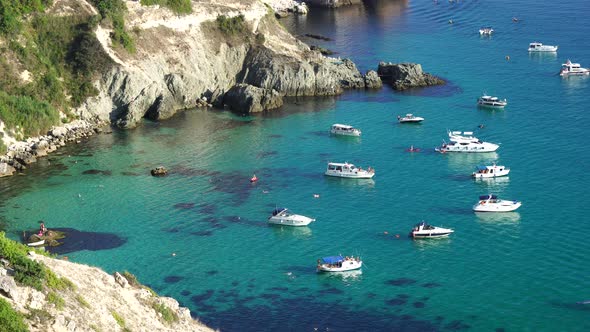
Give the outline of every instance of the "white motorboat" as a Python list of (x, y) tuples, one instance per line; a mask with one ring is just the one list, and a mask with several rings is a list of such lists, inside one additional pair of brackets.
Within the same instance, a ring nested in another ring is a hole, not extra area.
[(360, 130), (349, 125), (339, 124), (333, 124), (330, 131), (332, 134), (348, 136), (361, 136), (361, 132)]
[(509, 175), (510, 169), (503, 166), (499, 166), (494, 163), (491, 165), (476, 166), (476, 171), (472, 173), (472, 177), (477, 179), (486, 178), (492, 178), (504, 176)]
[(359, 269), (362, 267), (362, 260), (358, 257), (344, 257), (340, 255), (338, 256), (334, 256), (324, 257), (318, 260), (317, 268), (319, 272), (341, 272)]
[(528, 52), (556, 52), (558, 48), (558, 46), (546, 45), (541, 44), (543, 43), (537, 42), (533, 42), (529, 44)]
[(293, 214), (289, 212), (287, 208), (276, 208), (272, 213), (272, 214), (268, 219), (268, 224), (273, 224), (291, 226), (306, 226), (316, 220), (302, 215)]
[(371, 178), (375, 175), (375, 171), (370, 166), (365, 170), (352, 164), (346, 162), (344, 163), (337, 163), (329, 162), (326, 170), (325, 175), (329, 176), (349, 178), (366, 179)]
[(448, 134), (450, 142), (449, 143), (443, 142), (442, 146), (435, 148), (435, 151), (442, 152), (440, 153), (452, 152), (475, 153), (492, 152), (496, 151), (499, 147), (499, 145), (492, 143), (480, 141), (479, 139), (473, 136), (473, 132), (449, 131)]
[(483, 27), (479, 29), (480, 36), (481, 35), (491, 35), (494, 31), (492, 27)]
[(400, 124), (401, 123), (421, 123), (419, 122), (424, 121), (424, 117), (415, 116), (412, 114), (407, 114), (404, 116), (403, 117), (398, 115), (397, 118)]
[(416, 238), (434, 238), (445, 237), (449, 235), (454, 232), (452, 229), (443, 228), (430, 225), (423, 221), (415, 225), (410, 234), (411, 237)]
[(473, 206), (473, 211), (478, 212), (507, 212), (514, 211), (520, 207), (522, 203), (519, 201), (510, 201), (506, 200), (498, 199), (496, 195), (493, 195), (484, 195), (479, 197), (478, 203)]
[(560, 73), (561, 76), (566, 76), (585, 75), (589, 75), (590, 73), (590, 69), (584, 68), (581, 67), (579, 63), (573, 63), (568, 59), (566, 63), (561, 65), (563, 66), (562, 67)]
[(505, 99), (500, 100), (498, 97), (486, 95), (483, 95), (477, 99), (477, 104), (480, 106), (492, 108), (504, 108), (507, 104), (507, 100)]

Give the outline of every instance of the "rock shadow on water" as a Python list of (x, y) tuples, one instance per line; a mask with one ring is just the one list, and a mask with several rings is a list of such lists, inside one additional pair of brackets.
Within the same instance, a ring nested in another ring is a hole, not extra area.
[(59, 241), (64, 243), (55, 247), (46, 247), (46, 250), (53, 254), (57, 254), (60, 255), (83, 250), (88, 250), (93, 251), (113, 249), (121, 246), (126, 243), (126, 239), (122, 238), (117, 235), (112, 233), (90, 232), (81, 231), (71, 228), (53, 228), (51, 229), (66, 233), (66, 238)]
[(451, 81), (442, 77), (439, 78), (443, 79), (447, 84), (424, 87), (411, 88), (403, 91), (397, 91), (400, 93), (407, 95), (425, 97), (446, 98), (463, 92), (462, 88)]
[(395, 279), (389, 280), (385, 282), (387, 285), (398, 286), (403, 286), (412, 285), (416, 283), (417, 281), (413, 279), (407, 278), (397, 278), (399, 279)]

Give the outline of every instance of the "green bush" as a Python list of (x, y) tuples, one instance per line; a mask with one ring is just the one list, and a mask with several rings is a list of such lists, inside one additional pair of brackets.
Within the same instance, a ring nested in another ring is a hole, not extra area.
[(224, 15), (219, 15), (216, 20), (218, 27), (224, 34), (231, 35), (242, 33), (245, 31), (245, 23), (244, 25), (245, 19), (241, 13), (240, 15), (229, 18)]
[(42, 12), (46, 6), (51, 4), (52, 0), (0, 0), (0, 34), (10, 34), (19, 32), (21, 28), (22, 24), (20, 20), (22, 16), (33, 12)]
[(161, 314), (164, 321), (168, 323), (170, 323), (177, 322), (179, 319), (178, 315), (172, 310), (164, 304), (163, 303), (159, 303), (153, 302), (152, 304), (152, 308), (157, 312)]
[(76, 286), (73, 283), (73, 282), (68, 279), (64, 277), (62, 278), (58, 277), (51, 270), (46, 268), (45, 274), (46, 276), (46, 282), (47, 286), (51, 289), (58, 290), (76, 290)]
[(6, 238), (3, 232), (0, 232), (0, 257), (4, 257), (10, 262), (14, 269), (15, 273), (15, 281), (23, 285), (32, 287), (38, 290), (42, 290), (42, 283), (46, 276), (44, 267), (39, 263), (30, 259), (27, 257), (28, 247)]
[(111, 314), (116, 321), (119, 326), (124, 329), (126, 324), (124, 318), (121, 316), (116, 312), (112, 310), (111, 309)]
[(7, 301), (0, 297), (0, 326), (2, 329), (2, 331), (9, 332), (24, 332), (29, 331), (23, 320), (23, 316), (14, 310), (11, 305)]
[(96, 7), (100, 13), (103, 20), (108, 20), (112, 23), (113, 31), (111, 34), (111, 38), (114, 44), (121, 46), (131, 53), (135, 52), (135, 43), (125, 28), (124, 16), (127, 11), (127, 8), (125, 4), (122, 0), (92, 0), (92, 2)]
[(131, 286), (136, 287), (140, 285), (139, 281), (137, 280), (136, 276), (131, 273), (127, 271), (124, 271), (122, 274), (127, 280)]
[(47, 301), (50, 303), (54, 304), (58, 310), (63, 310), (65, 303), (64, 299), (54, 292), (49, 292), (47, 295)]
[(6, 153), (7, 151), (7, 147), (4, 143), (4, 142), (0, 136), (0, 155), (2, 155)]
[(168, 8), (177, 14), (188, 14), (192, 12), (191, 0), (140, 0), (140, 3), (145, 6), (155, 5), (159, 5)]
[(83, 307), (90, 308), (90, 304), (79, 294), (77, 296), (76, 294), (76, 299)]
[(5, 91), (0, 91), (0, 117), (8, 128), (15, 128), (18, 126), (23, 129), (25, 136), (36, 135), (44, 133), (52, 126), (59, 123), (59, 113), (50, 105), (46, 102), (42, 102), (27, 96), (16, 96), (8, 95)]

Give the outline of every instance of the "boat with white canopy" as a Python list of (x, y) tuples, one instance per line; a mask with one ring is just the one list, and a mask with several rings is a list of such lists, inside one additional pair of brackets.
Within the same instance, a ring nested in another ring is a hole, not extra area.
[(333, 124), (330, 130), (331, 134), (347, 136), (357, 136), (355, 137), (361, 136), (362, 132), (358, 129), (353, 127), (353, 126), (341, 124)]
[(541, 44), (543, 43), (537, 42), (533, 42), (529, 44), (528, 52), (556, 52), (558, 48), (558, 46), (546, 45)]
[(325, 175), (329, 176), (349, 178), (363, 179), (367, 179), (371, 178), (375, 175), (375, 171), (370, 166), (366, 170), (349, 163), (337, 163), (329, 162), (326, 170)]
[(514, 211), (520, 207), (522, 203), (520, 201), (516, 201), (504, 200), (500, 199), (495, 195), (489, 194), (491, 195), (483, 195), (479, 197), (479, 201), (473, 207), (473, 211), (478, 212), (507, 212)]

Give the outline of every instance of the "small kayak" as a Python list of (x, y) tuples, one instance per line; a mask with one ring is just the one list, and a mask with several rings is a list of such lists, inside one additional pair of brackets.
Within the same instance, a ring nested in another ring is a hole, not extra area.
[(41, 240), (39, 241), (27, 243), (27, 246), (33, 247), (38, 246), (44, 245), (45, 244), (45, 240)]

